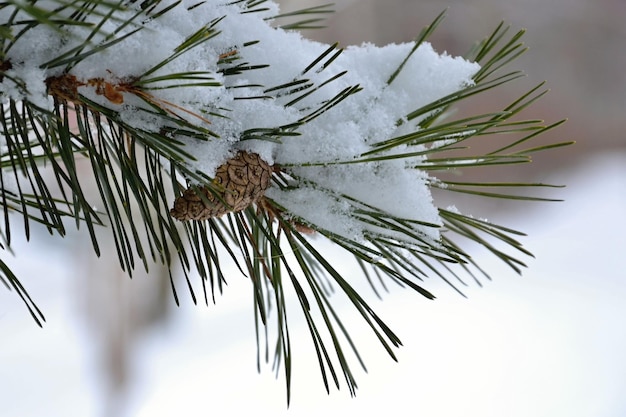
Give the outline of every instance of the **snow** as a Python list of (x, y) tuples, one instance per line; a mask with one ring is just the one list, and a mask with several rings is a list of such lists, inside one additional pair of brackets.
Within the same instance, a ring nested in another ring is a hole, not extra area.
[[(626, 226), (622, 215), (626, 200), (626, 154), (615, 152), (590, 158), (578, 171), (562, 172), (550, 182), (569, 184), (562, 194), (564, 203), (543, 204), (502, 221), (529, 233), (524, 245), (537, 255), (520, 278), (489, 256), (476, 259), (495, 279), (466, 289), (467, 300), (442, 286), (435, 301), (426, 300), (408, 290), (394, 290), (372, 306), (402, 339), (404, 346), (397, 351), (399, 363), (391, 361), (368, 332), (358, 327), (358, 319), (346, 321), (357, 328), (353, 335), (368, 368), (368, 373), (356, 371), (359, 388), (353, 400), (344, 390), (327, 396), (321, 383), (306, 328), (291, 315), (291, 337), (294, 344), (293, 396), (290, 408), (286, 409), (283, 380), (276, 381), (268, 366), (259, 376), (256, 371), (251, 288), (246, 280), (232, 280), (215, 306), (195, 307), (183, 296), (181, 307), (171, 312), (172, 320), (151, 330), (134, 354), (133, 369), (139, 374), (132, 380), (128, 411), (117, 416), (152, 417), (183, 414), (189, 416), (254, 414), (261, 415), (334, 415), (385, 413), (404, 415), (485, 417), (510, 416), (622, 417), (626, 411), (623, 389), (626, 372), (626, 330), (622, 320), (626, 313), (626, 276), (622, 262), (626, 239)], [(42, 330), (35, 326), (14, 293), (0, 291), (0, 363), (0, 394), (5, 415), (34, 416), (97, 416), (104, 400), (90, 352), (95, 350), (76, 300), (83, 300), (76, 284), (88, 278), (77, 273), (71, 262), (77, 255), (71, 244), (59, 245), (57, 241), (34, 239), (28, 248), (25, 242), (15, 246), (18, 257), (11, 263), (46, 314), (47, 322)], [(339, 314), (351, 316), (350, 308), (339, 307)], [(136, 279), (127, 281), (126, 290), (138, 285)], [(336, 255), (334, 261), (340, 268), (344, 261)]]
[[(142, 99), (127, 88), (121, 89), (124, 103), (116, 103), (95, 89), (95, 82), (118, 86), (137, 78), (151, 78), (173, 74), (199, 71), (219, 85), (210, 87), (183, 85), (177, 88), (161, 88), (172, 85), (171, 79), (145, 83), (152, 104), (159, 104), (168, 112), (216, 133), (219, 137), (204, 141), (183, 136), (178, 137), (196, 159), (188, 162), (191, 169), (212, 176), (217, 168), (240, 149), (257, 153), (270, 164), (278, 164), (293, 177), (291, 186), (303, 188), (297, 191), (273, 189), (267, 195), (306, 221), (332, 228), (332, 232), (363, 241), (368, 233), (386, 234), (386, 229), (373, 229), (355, 216), (355, 205), (337, 201), (346, 197), (360, 200), (391, 216), (412, 220), (416, 224), (441, 224), (436, 207), (432, 203), (426, 176), (413, 168), (422, 158), (385, 161), (366, 164), (341, 164), (356, 160), (376, 143), (416, 130), (417, 119), (406, 123), (406, 115), (422, 106), (472, 84), (471, 76), (479, 70), (478, 64), (437, 52), (429, 43), (423, 43), (412, 55), (392, 84), (387, 82), (413, 49), (413, 43), (395, 44), (379, 47), (369, 44), (348, 47), (329, 65), (324, 65), (336, 52), (331, 52), (313, 67), (308, 68), (330, 46), (302, 38), (301, 34), (272, 27), (270, 18), (278, 13), (278, 6), (272, 1), (264, 2), (262, 12), (246, 13), (245, 2), (226, 3), (221, 0), (187, 0), (155, 19), (140, 14), (130, 24), (124, 25), (139, 10), (116, 10), (110, 20), (101, 18), (110, 11), (103, 5), (101, 12), (86, 17), (86, 25), (65, 25), (64, 31), (54, 32), (41, 25), (30, 30), (8, 51), (6, 59), (13, 63), (12, 74), (26, 83), (26, 89), (17, 88), (9, 78), (0, 84), (0, 94), (16, 99), (27, 99), (48, 108), (51, 100), (44, 98), (46, 77), (61, 75), (64, 65), (48, 65), (54, 58), (82, 45), (81, 54), (117, 38), (124, 39), (101, 52), (89, 55), (68, 69), (81, 84), (78, 92), (90, 100), (117, 112), (119, 120), (141, 130), (156, 132), (172, 121), (160, 120)], [(352, 87), (361, 87), (360, 91), (297, 129), (300, 136), (286, 137), (276, 143), (258, 140), (239, 140), (246, 130), (291, 125), (310, 115), (341, 92)], [(227, 76), (220, 72), (219, 57), (235, 52), (241, 58), (233, 64), (248, 63), (267, 67)], [(266, 91), (296, 80), (305, 80), (320, 88), (293, 104), (289, 103), (305, 91), (289, 94), (283, 89)], [(164, 65), (160, 65), (203, 27), (214, 30), (203, 34), (207, 39)], [(439, 228), (414, 226), (418, 234), (437, 240)], [(311, 212), (311, 201), (332, 209), (321, 214)], [(56, 7), (55, 2), (37, 2), (39, 8)], [(0, 22), (9, 19), (10, 10), (0, 11)], [(162, 1), (158, 10), (166, 9), (173, 2)], [(403, 152), (420, 152), (422, 147), (416, 146)], [(215, 111), (226, 117), (202, 116)], [(102, 24), (102, 31), (94, 33), (94, 25)], [(267, 99), (249, 99), (263, 96)]]

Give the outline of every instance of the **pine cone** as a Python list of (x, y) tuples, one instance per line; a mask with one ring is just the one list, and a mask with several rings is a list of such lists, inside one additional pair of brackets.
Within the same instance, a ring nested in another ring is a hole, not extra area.
[[(205, 187), (198, 187), (186, 189), (174, 202), (174, 206), (170, 213), (177, 220), (203, 220), (214, 217), (218, 217), (232, 211), (234, 212), (243, 210), (260, 199), (270, 184), (270, 179), (272, 172), (272, 168), (256, 154), (239, 151), (236, 156), (230, 159), (218, 168), (213, 182), (217, 185), (212, 191)], [(196, 192), (202, 192), (204, 201)]]

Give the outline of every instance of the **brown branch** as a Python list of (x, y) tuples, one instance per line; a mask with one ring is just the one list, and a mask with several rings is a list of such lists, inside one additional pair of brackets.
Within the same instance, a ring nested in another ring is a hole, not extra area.
[(48, 89), (48, 94), (63, 101), (68, 101), (78, 105), (85, 105), (78, 92), (78, 88), (84, 86), (94, 87), (97, 95), (103, 96), (110, 102), (116, 105), (120, 105), (124, 103), (124, 93), (132, 94), (156, 106), (169, 114), (179, 117), (173, 109), (186, 113), (195, 117), (208, 124), (212, 123), (205, 118), (174, 103), (156, 97), (133, 84), (137, 80), (133, 78), (121, 79), (117, 82), (108, 81), (101, 77), (93, 78), (83, 81), (79, 80), (76, 76), (68, 73), (54, 77), (50, 77), (45, 81)]
[(0, 83), (3, 81), (4, 77), (4, 73), (9, 70), (13, 68), (12, 63), (9, 61), (0, 61)]

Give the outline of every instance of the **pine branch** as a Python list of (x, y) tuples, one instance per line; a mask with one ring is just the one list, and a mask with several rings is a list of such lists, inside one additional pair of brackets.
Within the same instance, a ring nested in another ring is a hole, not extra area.
[[(262, 355), (278, 373), (282, 365), (289, 401), (293, 354), (287, 312), (291, 289), (305, 318), (326, 390), (344, 385), (353, 396), (357, 388), (353, 362), (365, 370), (365, 363), (336, 308), (334, 293), (342, 293), (392, 358), (401, 342), (344, 275), (318, 250), (308, 236), (315, 233), (353, 256), (376, 295), (390, 283), (414, 290), (429, 300), (435, 298), (423, 283), (428, 276), (437, 276), (462, 295), (463, 272), (481, 285), (472, 268), (487, 276), (456, 240), (475, 241), (518, 272), (525, 266), (519, 256), (532, 256), (518, 240), (518, 231), (438, 207), (416, 214), (394, 210), (383, 190), (399, 177), (427, 193), (433, 188), (491, 198), (539, 201), (555, 201), (498, 189), (520, 190), (554, 186), (545, 183), (452, 181), (437, 179), (437, 174), (451, 169), (529, 163), (533, 153), (571, 144), (533, 142), (563, 122), (546, 125), (541, 120), (520, 120), (521, 113), (544, 95), (543, 85), (536, 86), (504, 108), (449, 121), (452, 107), (523, 77), (521, 71), (502, 71), (525, 51), (522, 30), (507, 38), (509, 28), (501, 24), (466, 56), (481, 65), (430, 101), (418, 100), (399, 115), (380, 104), (395, 88), (404, 89), (403, 79), (429, 47), (427, 40), (445, 16), (438, 15), (382, 74), (380, 90), (373, 96), (352, 72), (358, 70), (338, 45), (300, 44), (302, 54), (287, 71), (283, 46), (266, 41), (277, 34), (289, 40), (286, 30), (316, 27), (329, 8), (320, 6), (280, 15), (272, 1), (240, 0), (225, 4), (208, 0), (191, 4), (153, 0), (110, 3), (100, 0), (79, 3), (59, 0), (51, 10), (38, 3), (9, 2), (1, 6), (6, 16), (1, 29), (0, 73), (2, 124), (0, 200), (4, 216), (2, 232), (6, 249), (10, 249), (13, 222), (21, 221), (28, 239), (32, 221), (43, 224), (50, 232), (65, 236), (68, 221), (87, 229), (95, 253), (100, 253), (98, 228), (107, 226), (115, 243), (119, 264), (127, 273), (159, 263), (169, 267), (173, 297), (179, 302), (173, 276), (181, 272), (193, 303), (198, 302), (194, 283), (199, 279), (205, 304), (224, 288), (227, 263), (249, 278), (253, 288), (259, 367)], [(165, 51), (153, 49), (136, 62), (114, 62), (144, 40), (159, 34), (161, 26), (180, 29), (180, 38)], [(10, 269), (0, 260), (0, 281), (19, 295), (39, 325), (44, 318)], [(29, 35), (56, 34), (57, 54), (39, 50), (29, 58)], [(470, 156), (453, 153), (469, 147), (467, 141), (498, 137), (491, 150)], [(362, 118), (390, 119), (384, 130), (360, 131)], [(248, 33), (227, 32), (239, 18), (257, 29)], [(186, 28), (170, 18), (176, 10), (197, 26)], [(367, 195), (351, 189), (355, 182), (367, 180), (372, 175)], [(321, 151), (337, 143), (347, 143), (330, 156)], [(86, 197), (90, 185), (98, 191), (96, 200)], [(320, 152), (307, 155), (316, 139)], [(294, 18), (303, 19), (281, 25), (274, 21)], [(85, 162), (90, 172), (80, 172), (78, 161)], [(343, 137), (362, 134), (357, 143)]]

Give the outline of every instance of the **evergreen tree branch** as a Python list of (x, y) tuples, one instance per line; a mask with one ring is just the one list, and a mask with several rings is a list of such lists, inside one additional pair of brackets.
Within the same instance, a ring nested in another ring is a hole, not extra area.
[[(545, 183), (449, 181), (436, 178), (444, 170), (527, 163), (534, 153), (568, 145), (572, 142), (527, 145), (563, 122), (546, 125), (540, 120), (519, 120), (521, 113), (545, 94), (541, 83), (504, 108), (448, 121), (450, 108), (522, 77), (521, 71), (500, 72), (525, 51), (520, 31), (507, 38), (509, 28), (501, 24), (466, 56), (481, 64), (467, 85), (391, 119), (402, 132), (393, 137), (368, 137), (367, 148), (351, 157), (268, 164), (249, 150), (260, 143), (280, 148), (292, 140), (307, 140), (305, 128), (349, 104), (364, 91), (359, 83), (350, 81), (348, 70), (337, 69), (344, 51), (335, 44), (322, 49), (288, 79), (265, 81), (272, 62), (248, 62), (249, 51), (262, 46), (261, 38), (222, 44), (227, 14), (200, 25), (169, 53), (132, 74), (116, 73), (106, 68), (94, 76), (78, 71), (85, 62), (108, 53), (149, 30), (148, 23), (164, 19), (178, 7), (193, 12), (206, 5), (152, 0), (111, 3), (101, 0), (79, 3), (59, 0), (54, 10), (33, 2), (7, 2), (0, 9), (12, 10), (1, 29), (0, 77), (3, 87), (0, 166), (0, 204), (5, 219), (1, 233), (9, 250), (15, 216), (22, 220), (26, 237), (30, 238), (31, 221), (43, 224), (50, 233), (65, 235), (68, 220), (88, 230), (95, 253), (100, 255), (99, 228), (106, 225), (115, 244), (120, 267), (130, 275), (137, 267), (149, 270), (154, 262), (168, 267), (174, 299), (179, 302), (174, 276), (181, 272), (193, 303), (198, 302), (193, 280), (199, 279), (205, 304), (224, 288), (227, 264), (251, 280), (259, 362), (272, 360), (277, 374), (282, 367), (290, 400), (293, 353), (287, 311), (290, 290), (294, 292), (314, 345), (324, 387), (340, 387), (341, 375), (351, 395), (358, 389), (352, 363), (367, 368), (331, 297), (343, 294), (393, 360), (400, 340), (349, 281), (314, 245), (307, 235), (316, 233), (352, 255), (377, 296), (388, 280), (433, 300), (423, 281), (429, 276), (438, 276), (458, 292), (466, 285), (458, 269), (480, 282), (470, 268), (481, 269), (456, 240), (464, 238), (481, 245), (519, 273), (525, 265), (519, 256), (532, 256), (518, 240), (521, 232), (438, 207), (438, 221), (399, 215), (305, 174), (340, 167), (363, 166), (376, 170), (400, 161), (408, 171), (421, 173), (428, 187), (492, 198), (540, 201), (556, 200), (500, 191), (553, 186)], [(42, 26), (60, 34), (65, 48), (35, 69), (45, 73), (46, 94), (52, 103), (48, 109), (34, 93), (31, 81), (15, 70), (26, 64), (12, 57), (32, 31)], [(343, 208), (361, 228), (360, 236), (350, 236), (295, 211), (266, 193), (268, 189), (285, 195), (305, 190)], [(279, 103), (290, 117), (242, 128), (234, 135), (227, 127), (241, 115), (216, 101), (198, 106), (198, 98), (171, 100), (167, 93), (200, 90), (207, 96), (216, 91), (232, 96), (232, 103)], [(445, 17), (443, 12), (418, 35), (407, 54), (386, 79), (386, 88), (395, 87), (414, 56)], [(291, 30), (315, 27), (329, 7), (320, 6), (266, 18), (304, 18), (278, 27)], [(8, 266), (0, 259), (0, 281), (17, 292), (38, 324), (45, 319)], [(233, 156), (211, 173), (197, 168), (199, 146), (213, 150), (228, 147)], [(238, 0), (219, 7), (237, 8), (241, 16), (271, 13), (273, 4), (265, 0)], [(216, 43), (219, 51), (200, 68), (181, 69), (174, 65)], [(468, 147), (469, 139), (496, 138), (492, 150), (469, 156), (455, 153)], [(87, 197), (90, 184), (98, 197)], [(76, 40), (78, 29), (86, 36)], [(134, 110), (130, 122), (127, 109)]]

